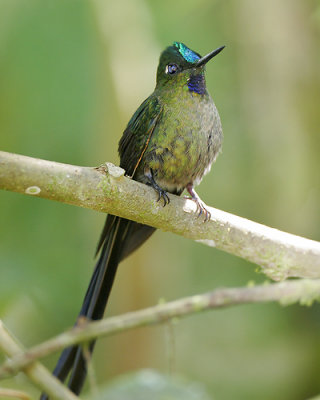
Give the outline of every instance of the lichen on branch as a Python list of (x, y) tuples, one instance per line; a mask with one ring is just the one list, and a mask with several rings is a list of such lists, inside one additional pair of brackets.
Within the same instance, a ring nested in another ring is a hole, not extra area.
[(99, 168), (84, 167), (58, 163), (0, 151), (0, 189), (8, 190), (34, 196), (92, 209), (97, 211), (110, 213), (142, 223), (198, 241), (243, 258), (258, 265), (267, 276), (275, 280), (282, 280), (288, 277), (320, 278), (320, 243), (274, 229), (214, 208), (208, 207), (212, 219), (205, 223), (197, 216), (195, 203), (191, 200), (181, 198), (170, 194), (170, 205), (164, 207), (156, 201), (157, 195), (152, 188), (125, 177), (123, 170), (109, 163)]

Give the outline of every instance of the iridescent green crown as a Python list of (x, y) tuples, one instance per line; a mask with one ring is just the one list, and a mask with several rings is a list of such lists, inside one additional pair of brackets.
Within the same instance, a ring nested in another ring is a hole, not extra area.
[(182, 56), (187, 62), (193, 63), (197, 61), (201, 58), (200, 56), (185, 45), (183, 43), (179, 42), (174, 42), (173, 45), (174, 46), (178, 49), (179, 52)]

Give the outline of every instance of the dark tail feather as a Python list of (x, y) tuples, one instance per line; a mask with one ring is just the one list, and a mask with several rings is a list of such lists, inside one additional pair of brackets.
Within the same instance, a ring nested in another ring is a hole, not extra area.
[[(94, 320), (98, 320), (102, 318), (112, 287), (119, 262), (129, 255), (147, 239), (151, 236), (155, 229), (141, 224), (118, 217), (112, 215), (108, 215), (98, 246), (97, 252), (101, 251), (85, 296), (79, 316)], [(75, 345), (63, 351), (54, 370), (53, 375), (63, 382), (71, 372), (68, 386), (75, 394), (79, 394), (83, 386), (87, 372), (87, 365), (81, 346)], [(93, 352), (95, 341), (92, 341), (89, 345), (89, 354)], [(47, 394), (42, 394), (39, 400), (48, 400)]]

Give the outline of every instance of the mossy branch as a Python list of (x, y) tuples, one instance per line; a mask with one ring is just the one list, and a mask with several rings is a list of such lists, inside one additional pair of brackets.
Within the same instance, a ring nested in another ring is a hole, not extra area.
[(207, 207), (211, 214), (211, 220), (205, 223), (196, 214), (196, 206), (193, 201), (170, 195), (170, 204), (164, 208), (160, 202), (156, 203), (157, 195), (152, 188), (125, 177), (123, 170), (109, 163), (98, 168), (83, 167), (42, 160), (4, 152), (0, 152), (0, 188), (33, 196), (45, 198), (113, 214), (140, 222), (166, 231), (170, 231), (188, 238), (199, 241), (243, 258), (261, 266), (264, 273), (274, 280), (281, 280), (289, 277), (320, 278), (320, 243), (274, 229), (216, 209)]
[(303, 279), (299, 280), (293, 280), (277, 283), (241, 288), (218, 289), (208, 293), (192, 296), (167, 303), (163, 303), (156, 306), (118, 316), (108, 318), (95, 322), (83, 323), (57, 336), (7, 360), (0, 369), (0, 379), (10, 374), (14, 374), (26, 367), (36, 360), (75, 344), (86, 342), (101, 336), (112, 335), (139, 327), (163, 323), (174, 318), (180, 318), (208, 310), (246, 303), (259, 303), (271, 301), (277, 301), (285, 305), (298, 302), (309, 305), (315, 300), (320, 299), (320, 280), (312, 280)]
[[(41, 364), (38, 362), (33, 362), (30, 366), (22, 367), (23, 371), (34, 384), (41, 390), (47, 393), (55, 399), (64, 400), (79, 400), (79, 397), (74, 394), (67, 388), (56, 378)], [(14, 357), (23, 354), (24, 349), (22, 347), (13, 337), (6, 328), (0, 319), (0, 348), (8, 357)], [(9, 391), (5, 394), (8, 395)]]

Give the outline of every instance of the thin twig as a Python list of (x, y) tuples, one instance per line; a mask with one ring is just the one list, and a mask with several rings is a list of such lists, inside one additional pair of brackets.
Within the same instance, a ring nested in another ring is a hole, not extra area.
[(211, 217), (210, 221), (203, 223), (202, 218), (197, 218), (196, 205), (193, 201), (170, 195), (170, 205), (164, 207), (155, 201), (157, 197), (155, 191), (151, 188), (125, 177), (123, 170), (109, 163), (99, 169), (75, 166), (37, 159), (4, 152), (0, 152), (0, 189), (8, 190), (71, 204), (117, 215), (202, 242), (243, 258), (261, 266), (264, 273), (274, 280), (281, 280), (289, 277), (320, 278), (320, 243), (280, 231), (219, 210), (208, 207)]
[[(79, 400), (79, 397), (76, 396), (48, 371), (43, 365), (38, 362), (33, 362), (32, 364), (23, 368), (23, 371), (34, 384), (41, 390), (47, 393), (55, 399), (66, 400)], [(20, 344), (12, 336), (6, 328), (0, 319), (0, 349), (6, 354), (10, 357), (13, 357), (22, 354), (24, 350)]]
[(5, 388), (0, 388), (0, 398), (14, 398), (24, 400), (31, 400), (32, 398), (27, 393), (17, 390)]
[(98, 388), (95, 371), (94, 368), (92, 361), (92, 355), (89, 349), (89, 345), (90, 344), (86, 343), (82, 346), (83, 354), (83, 355), (86, 361), (87, 367), (88, 379), (91, 396), (93, 398), (98, 398)]
[(209, 293), (193, 296), (130, 313), (105, 319), (100, 321), (88, 323), (74, 328), (30, 349), (23, 354), (19, 354), (6, 361), (0, 369), (0, 378), (17, 372), (28, 365), (35, 360), (46, 356), (69, 346), (88, 341), (101, 336), (112, 335), (125, 331), (139, 327), (162, 323), (175, 318), (179, 318), (211, 309), (224, 307), (238, 304), (253, 303), (258, 303), (270, 301), (278, 301), (282, 304), (290, 304), (296, 302), (309, 305), (315, 300), (320, 299), (320, 280), (309, 280), (294, 280), (277, 283), (244, 288), (218, 289)]

